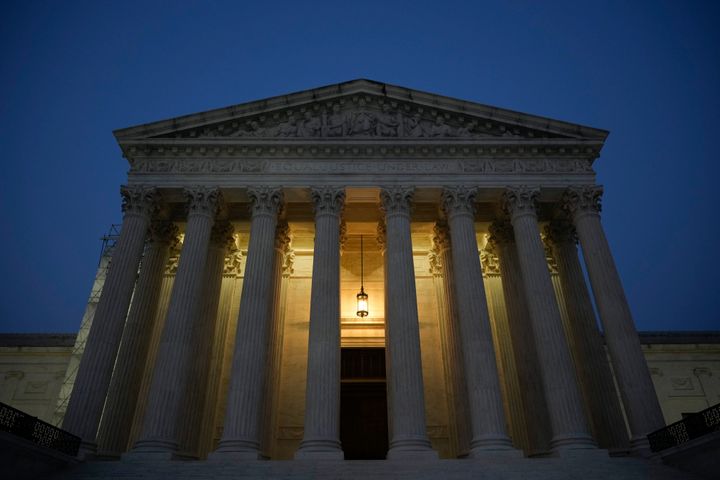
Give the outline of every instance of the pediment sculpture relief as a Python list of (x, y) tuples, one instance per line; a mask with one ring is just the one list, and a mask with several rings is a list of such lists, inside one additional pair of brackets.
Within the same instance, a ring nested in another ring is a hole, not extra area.
[(545, 132), (503, 124), (499, 122), (471, 117), (466, 115), (452, 114), (436, 109), (415, 106), (410, 104), (400, 105), (396, 102), (361, 98), (353, 98), (297, 108), (271, 114), (261, 114), (245, 119), (239, 119), (163, 135), (161, 137), (190, 138), (206, 138), (210, 137), (237, 138), (430, 138), (488, 138), (505, 137), (518, 138), (547, 137), (552, 135)]

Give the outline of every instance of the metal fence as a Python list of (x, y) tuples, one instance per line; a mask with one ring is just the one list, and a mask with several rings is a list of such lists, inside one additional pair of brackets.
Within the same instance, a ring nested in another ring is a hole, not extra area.
[(76, 436), (3, 403), (0, 401), (0, 430), (10, 433), (30, 441), (37, 445), (53, 449), (71, 456), (76, 456), (80, 446), (81, 438)]
[(682, 420), (669, 425), (648, 435), (651, 451), (656, 452), (682, 444), (689, 441), (720, 429), (720, 403), (705, 410), (688, 416)]

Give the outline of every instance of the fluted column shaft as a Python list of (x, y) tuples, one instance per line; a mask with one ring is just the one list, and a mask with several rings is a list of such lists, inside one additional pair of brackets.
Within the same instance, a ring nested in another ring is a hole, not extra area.
[(490, 227), (490, 241), (497, 255), (500, 268), (503, 293), (508, 319), (508, 325), (516, 363), (522, 401), (525, 413), (525, 422), (529, 445), (528, 456), (548, 453), (551, 431), (548, 418), (548, 411), (543, 391), (541, 370), (534, 340), (533, 328), (527, 305), (512, 227), (507, 221), (496, 221)]
[(443, 222), (437, 222), (434, 228), (433, 242), (434, 246), (433, 258), (430, 263), (436, 286), (443, 350), (445, 359), (444, 363), (450, 414), (450, 429), (456, 456), (467, 456), (469, 452), (471, 436), (471, 429), (468, 423), (469, 409), (465, 376), (465, 370), (462, 353), (461, 334), (458, 321), (450, 239), (447, 224)]
[(344, 201), (344, 190), (335, 186), (311, 189), (315, 210), (315, 239), (311, 299), (304, 434), (295, 458), (343, 459), (343, 454), (339, 439), (340, 405), (340, 217)]
[(203, 281), (211, 232), (220, 197), (218, 189), (198, 187), (184, 190), (189, 207), (183, 247), (157, 354), (144, 417), (142, 432), (131, 453), (170, 456), (178, 450), (180, 427), (192, 366), (192, 345), (194, 324), (197, 320), (202, 299)]
[(183, 420), (181, 424), (180, 450), (187, 457), (196, 458), (200, 456), (201, 435), (205, 412), (205, 400), (209, 384), (211, 356), (215, 339), (215, 329), (217, 318), (226, 252), (234, 244), (233, 227), (227, 220), (216, 220), (212, 230), (203, 280), (203, 293), (197, 316), (193, 326), (191, 353), (193, 360), (189, 374), (191, 375), (183, 408)]
[(561, 316), (552, 284), (537, 221), (536, 206), (537, 190), (525, 188), (507, 189), (503, 198), (504, 208), (510, 216), (514, 231), (519, 263), (541, 369), (544, 391), (553, 433), (551, 447), (557, 453), (571, 449), (592, 448), (596, 446), (589, 432), (583, 409), (582, 399), (575, 374), (571, 356), (563, 330)]
[(126, 451), (143, 375), (145, 371), (163, 277), (170, 250), (170, 245), (177, 240), (177, 227), (170, 221), (159, 221), (152, 224), (149, 244), (143, 258), (135, 294), (130, 308), (107, 397), (101, 424), (98, 434), (98, 449), (101, 454), (114, 456)]
[(546, 228), (546, 237), (551, 247), (556, 263), (567, 310), (570, 318), (569, 327), (576, 364), (584, 396), (590, 411), (590, 418), (599, 446), (613, 450), (628, 450), (628, 440), (614, 382), (597, 323), (576, 248), (574, 230), (569, 222), (555, 222)]
[(386, 239), (385, 261), (386, 265), (386, 312), (385, 316), (388, 348), (390, 395), (389, 401), (392, 405), (389, 410), (392, 429), (388, 458), (437, 458), (437, 453), (433, 450), (427, 437), (417, 304), (410, 224), (410, 212), (413, 189), (404, 187), (392, 187), (381, 190), (382, 207), (385, 213)]
[(271, 303), (273, 299), (273, 279), (271, 274), (275, 256), (274, 242), (279, 212), (282, 202), (282, 190), (262, 187), (248, 190), (251, 202), (252, 215), (246, 267), (241, 297), (227, 406), (222, 437), (218, 448), (210, 458), (261, 459), (260, 445), (263, 410), (265, 401), (263, 397), (267, 356), (267, 344), (272, 312)]
[(158, 197), (154, 190), (146, 187), (121, 187), (124, 215), (120, 236), (115, 247), (107, 276), (78, 371), (63, 423), (63, 429), (81, 437), (82, 441), (81, 452), (94, 451), (97, 432), (123, 331), (151, 216), (156, 208)]
[(489, 451), (512, 450), (512, 444), (507, 434), (505, 419), (487, 304), (474, 225), (474, 205), (475, 189), (460, 188), (446, 189), (443, 193), (443, 204), (450, 228), (454, 281), (458, 309), (458, 313), (472, 430), (470, 457), (480, 456)]
[(589, 277), (605, 335), (605, 339), (613, 365), (631, 432), (631, 447), (639, 453), (647, 453), (648, 446), (646, 436), (649, 433), (664, 426), (664, 421), (658, 400), (640, 344), (631, 313), (599, 216), (602, 188), (597, 186), (569, 188), (563, 199), (563, 207), (572, 217), (582, 249)]
[(268, 353), (264, 396), (266, 405), (263, 422), (262, 453), (267, 458), (273, 458), (275, 451), (274, 447), (275, 429), (277, 422), (281, 372), (281, 361), (283, 348), (284, 326), (288, 281), (293, 269), (294, 254), (290, 246), (291, 238), (290, 229), (287, 221), (280, 221), (277, 227), (275, 246), (275, 255), (273, 277), (273, 294), (271, 327), (268, 339)]

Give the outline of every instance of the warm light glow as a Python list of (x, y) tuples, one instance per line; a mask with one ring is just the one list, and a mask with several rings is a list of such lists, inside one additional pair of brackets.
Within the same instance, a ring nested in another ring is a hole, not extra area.
[(361, 287), (361, 291), (357, 295), (357, 316), (364, 317), (368, 316), (368, 295), (364, 291), (363, 287)]

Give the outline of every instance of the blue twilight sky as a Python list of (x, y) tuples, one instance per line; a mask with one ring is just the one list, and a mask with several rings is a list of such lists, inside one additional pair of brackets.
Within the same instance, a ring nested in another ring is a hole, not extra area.
[(0, 252), (0, 332), (72, 332), (78, 328), (97, 265), (101, 234), (121, 219), (118, 186), (124, 182), (127, 166), (110, 132), (119, 128), (361, 77), (610, 130), (610, 137), (596, 166), (599, 182), (606, 186), (603, 220), (639, 330), (720, 329), (720, 290), (718, 286), (720, 205), (715, 187), (720, 178), (717, 140), (720, 134), (720, 2), (676, 1), (435, 1), (287, 2), (153, 1), (26, 1), (4, 2), (0, 24)]

